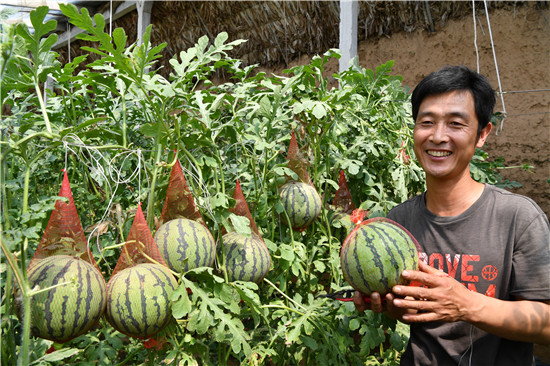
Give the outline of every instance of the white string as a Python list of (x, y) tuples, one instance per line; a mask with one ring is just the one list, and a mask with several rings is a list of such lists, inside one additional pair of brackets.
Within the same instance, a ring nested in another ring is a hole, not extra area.
[(110, 0), (110, 10), (109, 27), (109, 36), (113, 37), (112, 36), (112, 26), (113, 14), (113, 10), (112, 6), (113, 4), (112, 0)]
[(70, 35), (71, 31), (70, 24), (71, 23), (67, 22), (67, 26), (68, 40), (68, 63), (72, 62), (71, 61), (71, 33)]
[(461, 365), (462, 360), (467, 353), (470, 352), (469, 361), (469, 366), (473, 365), (472, 364), (473, 350), (474, 346), (473, 341), (473, 336), (474, 326), (471, 324), (470, 326), (469, 339), (470, 342), (468, 347), (461, 356), (459, 360), (458, 365), (459, 366)]
[[(86, 145), (76, 134), (67, 134), (63, 139), (63, 144), (66, 150), (65, 163), (65, 169), (67, 169), (67, 156), (69, 151), (78, 156), (91, 172), (100, 176), (103, 181), (108, 185), (111, 197), (103, 214), (89, 235), (87, 241), (88, 248), (90, 245), (90, 241), (96, 231), (99, 230), (100, 224), (104, 222), (110, 211), (118, 188), (122, 184), (126, 184), (132, 182), (138, 175), (141, 185), (141, 165), (142, 155), (140, 150), (129, 150), (118, 153), (108, 160), (95, 146)], [(123, 172), (126, 161), (130, 158), (136, 156), (138, 160), (137, 168), (125, 179), (123, 179)], [(102, 250), (99, 239), (100, 235), (96, 235), (96, 245), (100, 254), (102, 254)], [(120, 158), (122, 159), (117, 168), (116, 160)], [(112, 190), (111, 181), (115, 186)], [(104, 167), (107, 166), (107, 172)], [(140, 190), (138, 194), (141, 195)]]
[(476, 58), (477, 70), (478, 74), (480, 71), (479, 56), (479, 52), (477, 44), (477, 27), (476, 23), (475, 4), (475, 0), (472, 0), (473, 12), (474, 35), (474, 43), (476, 54)]
[(497, 135), (501, 132), (503, 128), (504, 120), (506, 117), (506, 109), (503, 97), (500, 77), (494, 44), (491, 28), (488, 9), (486, 0), (484, 0), (485, 11), (486, 15), (489, 33), (490, 36), (493, 55), (495, 66), (497, 77), (501, 102), (503, 109), (503, 117), (497, 130), (495, 135)]
[[(184, 175), (191, 177), (200, 190), (200, 194), (197, 194), (192, 190), (190, 185), (188, 185), (189, 190), (193, 197), (196, 206), (205, 210), (209, 213), (211, 218), (215, 221), (215, 217), (212, 209), (210, 205), (210, 194), (205, 182), (201, 180), (198, 171), (197, 167), (193, 165), (191, 161), (190, 162), (188, 158), (188, 162), (194, 172), (187, 169), (180, 164), (180, 166)], [(179, 164), (178, 160), (175, 164)]]

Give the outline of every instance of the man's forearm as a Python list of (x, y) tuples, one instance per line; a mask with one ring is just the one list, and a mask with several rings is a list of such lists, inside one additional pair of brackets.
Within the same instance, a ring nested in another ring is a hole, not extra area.
[(532, 301), (527, 300), (505, 301), (497, 299), (480, 294), (476, 294), (475, 300), (472, 303), (472, 309), (465, 315), (464, 320), (474, 325), (479, 328), (503, 338), (519, 341), (536, 343), (541, 344), (550, 344), (550, 302)]

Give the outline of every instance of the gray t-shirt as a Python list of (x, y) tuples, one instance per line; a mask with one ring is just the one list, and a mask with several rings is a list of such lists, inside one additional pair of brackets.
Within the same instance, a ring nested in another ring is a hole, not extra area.
[[(503, 300), (513, 300), (515, 295), (531, 300), (550, 300), (550, 225), (544, 212), (530, 199), (487, 184), (483, 193), (472, 206), (460, 215), (452, 217), (439, 217), (427, 210), (425, 203), (425, 193), (413, 198), (391, 210), (387, 217), (405, 226), (418, 241), (423, 250), (419, 257), (431, 266), (445, 272), (471, 290)], [(464, 322), (444, 323), (438, 322), (412, 324), (409, 345), (401, 360), (401, 365), (533, 365), (533, 344), (508, 340), (492, 335)]]

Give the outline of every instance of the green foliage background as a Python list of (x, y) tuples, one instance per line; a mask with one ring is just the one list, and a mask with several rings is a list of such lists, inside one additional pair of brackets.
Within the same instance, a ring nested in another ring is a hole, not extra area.
[[(390, 208), (423, 190), (423, 173), (413, 156), (409, 96), (399, 76), (392, 76), (392, 60), (370, 71), (356, 65), (335, 76), (341, 87), (330, 89), (322, 71), (330, 58), (339, 57), (337, 49), (313, 58), (310, 64), (293, 67), (281, 75), (267, 75), (227, 55), (244, 40), (230, 41), (224, 32), (212, 40), (204, 37), (193, 47), (169, 60), (173, 70), (168, 80), (151, 70), (166, 44), (151, 45), (149, 27), (141, 44), (128, 46), (124, 29), (115, 29), (110, 37), (100, 14), (93, 18), (71, 5), (59, 5), (72, 24), (86, 31), (78, 37), (96, 44), (84, 49), (101, 57), (85, 66), (86, 55), (62, 66), (51, 48), (56, 41), (55, 21), (44, 22), (48, 9), (42, 6), (31, 13), (34, 34), (24, 26), (1, 25), (0, 94), (2, 109), (1, 173), (2, 187), (2, 364), (97, 364), (252, 365), (397, 364), (408, 339), (408, 328), (380, 314), (356, 312), (353, 305), (316, 296), (348, 287), (340, 272), (339, 249), (346, 232), (339, 221), (332, 221), (335, 211), (330, 205), (341, 169), (345, 171), (355, 204), (369, 211), (371, 216), (385, 215)], [(58, 195), (63, 169), (67, 168), (78, 213), (89, 238), (94, 256), (108, 281), (132, 222), (138, 202), (143, 202), (151, 230), (162, 208), (171, 167), (180, 160), (193, 195), (212, 233), (219, 240), (222, 229), (249, 233), (248, 224), (228, 212), (237, 178), (272, 256), (272, 267), (266, 279), (258, 284), (226, 281), (220, 257), (215, 268), (200, 268), (182, 274), (173, 297), (173, 323), (156, 339), (158, 347), (146, 348), (143, 341), (124, 336), (102, 320), (98, 328), (63, 345), (32, 337), (26, 324), (15, 317), (13, 291), (18, 286), (24, 295), (15, 301), (28, 305), (33, 293), (26, 281), (26, 265), (35, 251)], [(309, 173), (325, 204), (320, 218), (304, 232), (293, 232), (282, 224), (285, 216), (276, 191), (287, 175), (296, 175), (287, 168), (286, 152), (293, 129), (310, 164)], [(497, 169), (503, 162), (490, 163), (480, 150), (471, 168), (477, 180), (499, 184)], [(214, 84), (212, 79), (222, 69), (230, 82)]]

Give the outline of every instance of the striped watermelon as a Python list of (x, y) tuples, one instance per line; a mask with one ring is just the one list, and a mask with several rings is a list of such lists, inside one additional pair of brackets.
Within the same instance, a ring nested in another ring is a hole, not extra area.
[(233, 232), (224, 235), (222, 239), (223, 241), (223, 253), (225, 260), (225, 266), (227, 271), (228, 277), (230, 281), (239, 281), (260, 282), (267, 274), (270, 268), (271, 260), (270, 254), (265, 244), (257, 235), (253, 234), (250, 237)]
[(355, 289), (367, 295), (376, 292), (383, 294), (389, 292), (394, 285), (406, 283), (401, 276), (402, 270), (418, 270), (418, 244), (413, 236), (405, 229), (398, 224), (388, 219), (382, 218), (375, 218), (363, 222), (353, 230), (344, 242), (340, 252), (341, 266), (345, 280)]
[(61, 255), (54, 255), (40, 260), (28, 273), (28, 279), (30, 288), (38, 287), (42, 289), (56, 285), (61, 285), (35, 295), (31, 298), (31, 331), (35, 336), (57, 342), (65, 342), (85, 333), (95, 325), (102, 315), (106, 304), (106, 287), (104, 278), (97, 268), (88, 262), (75, 256)]
[(184, 218), (172, 219), (158, 228), (154, 238), (161, 255), (169, 267), (174, 271), (180, 273), (199, 267), (208, 266), (212, 266), (215, 258), (215, 250), (216, 244), (214, 239), (209, 230), (203, 225), (196, 221)]
[[(321, 206), (322, 204), (320, 196), (314, 187), (306, 183), (300, 182), (292, 181), (282, 185), (280, 192), (280, 200), (288, 215), (290, 220), (291, 227), (298, 230), (303, 229), (310, 225), (317, 217), (321, 212)], [(286, 217), (283, 222), (287, 223)]]
[(122, 333), (135, 337), (145, 339), (150, 337), (165, 327), (172, 320), (171, 305), (171, 294), (177, 286), (177, 281), (168, 269), (161, 265), (149, 263), (142, 263), (125, 269), (115, 274), (107, 284), (107, 304), (105, 315), (108, 322), (116, 329)]

